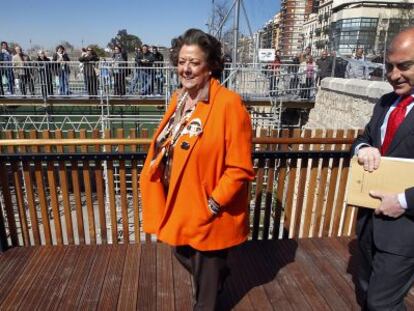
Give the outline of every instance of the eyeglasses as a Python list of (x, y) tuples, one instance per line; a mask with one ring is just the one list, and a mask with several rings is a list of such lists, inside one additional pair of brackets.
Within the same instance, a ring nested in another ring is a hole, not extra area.
[(386, 63), (385, 65), (386, 69), (387, 72), (391, 72), (394, 68), (395, 66), (398, 70), (403, 71), (405, 71), (411, 69), (411, 68), (414, 64), (414, 61), (406, 61), (404, 62), (395, 64), (387, 62)]
[(92, 49), (87, 49), (88, 52), (92, 52)]

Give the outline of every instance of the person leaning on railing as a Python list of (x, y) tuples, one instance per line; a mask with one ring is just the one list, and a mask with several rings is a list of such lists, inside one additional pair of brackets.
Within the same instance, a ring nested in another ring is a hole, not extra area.
[(55, 73), (58, 77), (59, 87), (59, 95), (70, 95), (69, 80), (70, 70), (69, 65), (67, 62), (71, 61), (70, 60), (66, 52), (65, 53), (65, 48), (61, 45), (60, 45), (56, 47), (56, 52), (53, 56), (54, 68)]
[(86, 49), (86, 54), (81, 56), (79, 59), (80, 62), (84, 63), (84, 67), (83, 71), (84, 79), (86, 83), (86, 88), (89, 96), (94, 96), (98, 95), (98, 82), (97, 75), (95, 71), (95, 69), (99, 61), (99, 59), (96, 53), (91, 46)]
[(230, 248), (244, 242), (248, 236), (248, 184), (254, 177), (251, 156), (251, 143), (252, 129), (249, 115), (239, 95), (220, 85), (219, 80), (223, 67), (221, 44), (216, 38), (197, 29), (189, 29), (174, 42), (171, 56), (172, 62), (177, 68), (182, 88), (173, 94), (171, 101), (151, 144), (140, 178), (143, 212), (143, 228), (145, 232), (156, 234), (158, 239), (173, 246), (175, 256), (193, 276), (195, 291), (195, 299), (194, 310), (214, 310), (218, 294), (229, 271), (227, 264), (227, 255)]
[(153, 79), (154, 73), (153, 64), (155, 60), (153, 53), (149, 51), (149, 46), (145, 44), (142, 47), (142, 53), (138, 55), (137, 63), (140, 68), (140, 79), (142, 86), (140, 93), (143, 95), (148, 95), (153, 94)]
[(15, 48), (15, 54), (12, 59), (13, 64), (14, 72), (17, 77), (19, 81), (19, 85), (20, 91), (22, 95), (28, 94), (26, 89), (28, 86), (31, 95), (35, 95), (35, 91), (33, 78), (33, 74), (30, 61), (30, 57), (24, 53), (21, 47), (17, 45)]
[[(3, 79), (2, 70), (0, 67), (0, 96), (4, 96), (3, 81), (2, 81)], [(2, 66), (3, 58), (3, 56), (0, 52), (0, 66)]]
[(50, 60), (47, 56), (45, 52), (46, 51), (40, 50), (38, 53), (37, 61), (37, 65), (39, 68), (39, 72), (38, 70), (40, 80), (42, 95), (44, 97), (54, 94), (53, 89), (52, 69), (52, 65), (50, 64)]
[(312, 89), (314, 86), (316, 71), (316, 65), (311, 55), (307, 55), (305, 61), (300, 64), (299, 71), (299, 75), (301, 78), (301, 84), (300, 86), (301, 90), (300, 94), (302, 99), (308, 99), (311, 97), (312, 93)]
[(324, 78), (329, 77), (332, 75), (332, 71), (333, 61), (332, 57), (328, 56), (328, 54), (327, 50), (323, 50), (321, 54), (321, 56), (316, 62), (317, 68), (318, 66), (317, 83), (315, 83), (319, 86)]
[(267, 66), (269, 78), (269, 86), (270, 96), (277, 96), (278, 94), (278, 86), (280, 74), (281, 64), (282, 64), (281, 60), (280, 56), (281, 58), (280, 50), (277, 50), (273, 61)]
[(153, 85), (154, 93), (161, 95), (164, 93), (164, 75), (163, 73), (164, 59), (163, 55), (159, 52), (157, 47), (156, 46), (152, 46), (152, 52), (154, 56), (154, 67), (158, 68), (156, 69), (155, 70), (155, 74), (153, 74)]
[(127, 53), (123, 52), (121, 46), (115, 44), (114, 48), (114, 52), (112, 57), (113, 61), (113, 68), (114, 90), (114, 95), (125, 95), (126, 91), (126, 83), (125, 81), (127, 73), (128, 68), (127, 68)]
[(7, 42), (3, 41), (2, 43), (1, 41), (1, 46), (0, 57), (4, 63), (2, 64), (2, 68), (0, 68), (0, 78), (1, 80), (4, 75), (6, 77), (8, 90), (9, 94), (12, 95), (14, 94), (14, 74), (12, 68), (12, 56), (9, 50), (9, 48)]

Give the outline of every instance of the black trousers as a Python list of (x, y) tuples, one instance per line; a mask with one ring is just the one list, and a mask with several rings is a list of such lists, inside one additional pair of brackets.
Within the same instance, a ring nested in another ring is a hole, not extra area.
[(363, 236), (359, 238), (359, 245), (360, 255), (358, 277), (358, 285), (360, 293), (362, 294), (365, 305), (363, 305), (363, 310), (385, 310), (389, 311), (394, 310), (406, 310), (404, 303), (404, 298), (413, 284), (414, 280), (414, 258), (397, 255), (382, 251), (376, 248), (373, 241), (372, 224), (372, 219), (370, 219), (364, 231)]
[(26, 91), (27, 85), (32, 96), (33, 95), (35, 94), (34, 83), (33, 78), (29, 75), (19, 75), (20, 85), (22, 95), (26, 95), (27, 93)]
[(221, 290), (224, 282), (229, 273), (229, 269), (227, 266), (227, 261), (228, 249), (213, 251), (199, 251), (189, 246), (179, 246), (174, 248), (174, 254), (178, 260), (192, 275), (195, 289), (194, 294), (194, 306), (193, 310), (202, 311), (211, 311), (215, 310), (218, 294)]
[(125, 73), (114, 73), (114, 95), (124, 95), (126, 94), (126, 90)]
[(96, 96), (98, 93), (98, 80), (96, 76), (97, 75), (85, 75), (84, 78), (86, 83), (86, 87), (88, 94), (89, 95)]
[(2, 74), (0, 71), (0, 96), (3, 96), (4, 94), (4, 92), (2, 80)]

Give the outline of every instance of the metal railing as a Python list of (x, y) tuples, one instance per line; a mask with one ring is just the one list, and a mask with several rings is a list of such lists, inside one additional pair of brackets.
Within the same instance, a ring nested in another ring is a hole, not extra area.
[[(51, 98), (93, 98), (100, 99), (121, 97), (126, 98), (147, 98), (158, 97), (168, 99), (171, 93), (180, 86), (176, 68), (166, 63), (155, 63), (150, 67), (138, 67), (135, 62), (117, 62), (110, 60), (103, 60), (98, 62), (78, 62), (26, 61), (23, 65), (11, 62), (0, 62), (0, 96), (35, 98), (47, 100)], [(299, 65), (282, 64), (276, 68), (272, 67), (268, 64), (238, 64), (234, 66), (226, 65), (221, 78), (222, 83), (240, 94), (246, 99), (276, 97), (285, 97), (296, 100), (308, 100), (314, 98), (316, 87), (317, 67), (315, 66), (309, 71), (305, 70)]]

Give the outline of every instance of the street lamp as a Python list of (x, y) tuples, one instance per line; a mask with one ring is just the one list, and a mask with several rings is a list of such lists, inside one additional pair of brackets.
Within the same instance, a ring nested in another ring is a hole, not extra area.
[(379, 26), (380, 32), (386, 31), (385, 32), (384, 42), (383, 51), (383, 80), (385, 80), (385, 63), (387, 46), (388, 34), (389, 26), (390, 22), (390, 18), (384, 19), (382, 18), (380, 21)]

